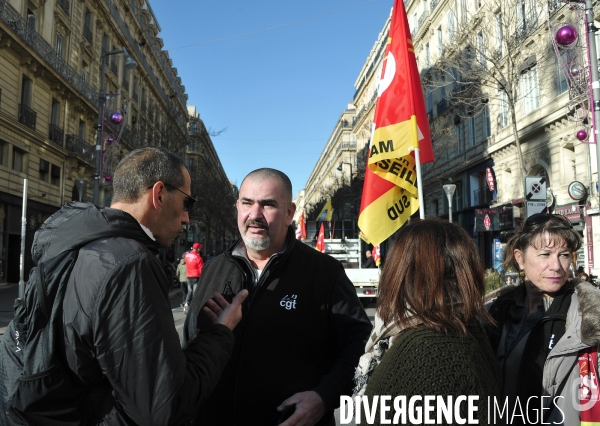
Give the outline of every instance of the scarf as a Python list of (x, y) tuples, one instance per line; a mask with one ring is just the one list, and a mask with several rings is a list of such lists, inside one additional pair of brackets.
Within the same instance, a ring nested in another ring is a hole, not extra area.
[(366, 389), (368, 381), (376, 367), (381, 361), (387, 350), (392, 346), (399, 334), (404, 329), (399, 327), (393, 322), (386, 325), (376, 312), (374, 327), (370, 337), (367, 342), (365, 352), (361, 357), (357, 366), (354, 377), (355, 387), (353, 391), (353, 397), (363, 395)]

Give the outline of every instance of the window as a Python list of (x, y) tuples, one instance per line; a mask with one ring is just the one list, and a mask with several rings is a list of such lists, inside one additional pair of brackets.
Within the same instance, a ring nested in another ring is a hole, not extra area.
[(418, 29), (418, 17), (416, 11), (413, 16), (413, 32), (417, 33), (416, 32)]
[(13, 156), (12, 169), (18, 172), (25, 173), (26, 173), (26, 152), (22, 150), (15, 147), (13, 149)]
[(429, 43), (427, 43), (425, 47), (425, 64), (428, 69), (431, 65), (430, 58), (430, 52)]
[(56, 186), (60, 186), (60, 183), (61, 169), (59, 166), (52, 164), (51, 167), (51, 184)]
[(450, 10), (448, 14), (448, 26), (449, 40), (452, 41), (454, 40), (455, 36), (454, 19), (454, 15), (452, 10)]
[(460, 0), (460, 24), (462, 25), (466, 25), (467, 21), (467, 4), (466, 0)]
[(443, 37), (442, 31), (442, 27), (440, 26), (436, 31), (437, 35), (438, 55), (440, 55), (440, 57), (443, 53), (443, 40), (442, 35)]
[(469, 117), (468, 121), (469, 135), (469, 143), (470, 147), (472, 147), (476, 145), (476, 134), (475, 117)]
[(486, 139), (491, 136), (491, 123), (490, 116), (489, 105), (486, 105), (483, 110), (483, 116), (482, 114), (483, 120), (483, 135), (484, 139)]
[(93, 26), (93, 16), (90, 10), (86, 8), (85, 12), (84, 21), (83, 36), (87, 42), (92, 43), (93, 39), (92, 24)]
[(455, 125), (455, 133), (457, 141), (456, 149), (456, 153), (458, 154), (462, 153), (462, 137), (463, 139), (462, 131), (460, 123)]
[(556, 57), (557, 79), (557, 93), (559, 94), (563, 93), (568, 90), (568, 84), (566, 76), (564, 70), (571, 62), (569, 59), (569, 50), (562, 50), (560, 56), (561, 57)]
[(64, 41), (64, 37), (58, 32), (56, 32), (55, 41), (55, 48), (57, 56), (64, 59), (64, 46), (65, 42)]
[(498, 13), (495, 16), (495, 24), (496, 40), (496, 44), (495, 46), (498, 59), (502, 58), (503, 40), (502, 14)]
[(506, 127), (508, 124), (509, 114), (508, 101), (508, 97), (505, 91), (499, 88), (499, 96), (500, 100), (498, 120), (498, 126), (500, 129)]
[(27, 27), (29, 31), (33, 31), (37, 32), (37, 17), (33, 9), (28, 7), (27, 12)]
[(79, 121), (78, 132), (78, 136), (81, 141), (85, 140), (86, 124), (83, 120), (81, 120)]
[(39, 179), (45, 182), (47, 182), (50, 169), (50, 165), (48, 161), (41, 159), (40, 158), (39, 171)]
[(84, 61), (82, 61), (82, 68), (81, 75), (82, 79), (84, 82), (88, 82), (89, 78), (89, 68), (88, 64)]
[(32, 80), (27, 77), (28, 76), (23, 75), (22, 81), (21, 104), (26, 105), (24, 106), (30, 107), (32, 98), (33, 84)]
[(522, 74), (520, 79), (521, 95), (523, 101), (522, 108), (523, 115), (527, 115), (540, 106), (540, 100), (539, 85), (537, 67), (534, 67)]
[(51, 124), (54, 125), (58, 126), (60, 121), (60, 104), (56, 99), (52, 99), (51, 118)]
[(486, 65), (486, 55), (485, 42), (483, 30), (477, 34), (476, 44), (477, 42), (477, 52), (476, 50), (477, 62), (478, 62), (480, 66), (485, 67)]
[(5, 166), (6, 164), (7, 153), (8, 145), (9, 144), (2, 140), (0, 140), (0, 164), (1, 166)]

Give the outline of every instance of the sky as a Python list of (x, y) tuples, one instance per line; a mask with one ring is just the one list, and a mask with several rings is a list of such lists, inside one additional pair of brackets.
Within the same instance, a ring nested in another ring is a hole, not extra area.
[(286, 173), (292, 181), (294, 196), (304, 187), (340, 116), (354, 96), (354, 83), (389, 15), (394, 0), (245, 0), (149, 0), (161, 30), (160, 34), (189, 97), (188, 104), (194, 104), (206, 127), (215, 131), (226, 130), (212, 140), (228, 178), (238, 186), (249, 172), (261, 167), (276, 168)]

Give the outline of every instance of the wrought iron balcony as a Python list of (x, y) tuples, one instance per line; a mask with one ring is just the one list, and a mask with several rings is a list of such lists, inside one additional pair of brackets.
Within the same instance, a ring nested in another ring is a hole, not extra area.
[(431, 12), (435, 11), (434, 10), (440, 2), (442, 0), (432, 0), (430, 8), (431, 8)]
[(418, 28), (421, 28), (423, 24), (429, 15), (429, 11), (425, 9), (419, 18), (418, 23)]
[(473, 206), (478, 206), (486, 204), (489, 204), (492, 199), (492, 192), (486, 187), (481, 189), (475, 190), (473, 192)]
[(60, 8), (68, 15), (69, 15), (70, 5), (69, 0), (57, 0), (57, 3)]
[(83, 29), (83, 35), (84, 39), (91, 43), (93, 42), (93, 34), (91, 29), (89, 26), (85, 25)]
[(62, 147), (63, 143), (64, 135), (64, 130), (56, 125), (54, 124), (50, 124), (49, 129), (49, 140)]
[(58, 73), (76, 90), (92, 103), (96, 105), (98, 98), (98, 94), (62, 57), (58, 55), (55, 49), (47, 42), (35, 30), (28, 30), (26, 20), (5, 0), (0, 0), (0, 20), (6, 24), (12, 32), (28, 45), (53, 69)]
[(73, 134), (67, 134), (66, 137), (66, 149), (71, 152), (78, 154), (91, 163), (94, 161), (95, 146), (88, 143), (77, 135)]
[(37, 113), (32, 109), (28, 106), (24, 104), (19, 104), (19, 121), (31, 129), (35, 130), (36, 126), (36, 121)]

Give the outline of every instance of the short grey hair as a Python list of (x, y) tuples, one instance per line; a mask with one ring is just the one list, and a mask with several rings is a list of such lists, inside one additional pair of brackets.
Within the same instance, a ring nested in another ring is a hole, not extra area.
[[(133, 151), (126, 155), (118, 164), (113, 177), (113, 193), (112, 202), (135, 203), (141, 198), (145, 191), (152, 187), (156, 182), (161, 181), (177, 188), (183, 186), (185, 182), (183, 168), (189, 171), (183, 159), (171, 152), (163, 148), (145, 147)], [(174, 188), (166, 186), (167, 191), (174, 191)]]
[(290, 180), (288, 176), (284, 173), (278, 170), (270, 168), (261, 168), (255, 170), (251, 172), (245, 177), (240, 186), (240, 189), (246, 179), (251, 178), (255, 180), (261, 181), (269, 179), (274, 179), (278, 180), (281, 184), (283, 188), (284, 192), (283, 194), (287, 201), (290, 202), (292, 201), (292, 185)]

